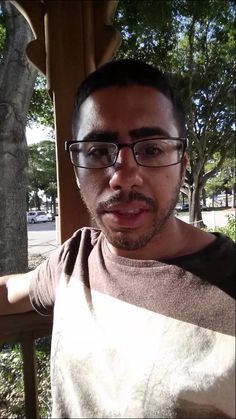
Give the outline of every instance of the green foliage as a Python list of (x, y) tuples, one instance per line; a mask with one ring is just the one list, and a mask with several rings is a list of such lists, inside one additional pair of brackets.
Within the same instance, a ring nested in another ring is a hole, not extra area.
[(216, 231), (220, 232), (224, 234), (230, 238), (235, 242), (236, 242), (236, 218), (234, 215), (230, 215), (229, 214), (227, 223), (225, 227), (218, 227), (217, 226)]
[(210, 232), (219, 232), (225, 235), (230, 238), (235, 242), (236, 242), (236, 216), (232, 214), (228, 215), (228, 220), (226, 226), (222, 227), (216, 226), (214, 229), (210, 228), (203, 228), (203, 230)]
[(38, 143), (33, 144), (29, 146), (28, 174), (28, 194), (32, 197), (36, 197), (39, 191), (44, 191), (46, 195), (54, 199), (57, 195), (56, 165), (55, 148), (55, 142), (51, 140), (45, 140)]
[(34, 88), (33, 96), (32, 97), (27, 118), (27, 124), (30, 128), (33, 124), (36, 125), (41, 125), (49, 127), (54, 128), (54, 123), (53, 104), (48, 92), (46, 84), (46, 79), (40, 74), (38, 74)]
[(3, 58), (5, 46), (6, 36), (6, 29), (5, 24), (4, 17), (1, 10), (1, 2), (0, 5), (0, 64)]
[[(215, 176), (209, 179), (205, 187), (205, 189), (207, 196), (212, 196), (221, 193), (221, 191), (226, 191), (230, 193), (232, 190), (234, 185), (235, 179), (235, 158), (226, 158), (222, 167)], [(206, 171), (211, 170), (212, 163), (210, 161), (206, 166)]]
[(23, 378), (22, 369), (22, 358), (20, 350), (18, 345), (13, 345), (11, 349), (8, 344), (7, 347), (5, 346), (0, 353), (0, 400), (1, 400), (0, 407), (0, 417), (16, 417), (20, 418), (23, 417), (23, 413), (22, 406), (24, 406)]
[[(20, 347), (17, 343), (10, 345), (5, 345), (1, 348), (0, 355), (0, 417), (5, 418), (15, 417), (20, 418), (25, 418), (24, 393), (23, 374), (22, 370), (23, 362)], [(51, 406), (50, 379), (50, 367), (49, 363), (50, 351), (50, 338), (44, 338), (42, 339), (38, 339), (35, 344), (36, 348), (37, 377), (38, 385), (39, 416), (43, 418), (49, 417)]]

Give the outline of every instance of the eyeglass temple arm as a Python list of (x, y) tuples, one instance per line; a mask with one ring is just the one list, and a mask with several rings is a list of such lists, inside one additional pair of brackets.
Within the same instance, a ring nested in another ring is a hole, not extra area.
[(65, 141), (65, 151), (69, 152), (69, 146), (74, 143), (76, 142), (74, 141)]

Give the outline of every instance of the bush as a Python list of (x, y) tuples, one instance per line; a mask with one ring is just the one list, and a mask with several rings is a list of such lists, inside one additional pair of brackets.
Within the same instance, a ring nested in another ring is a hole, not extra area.
[(0, 417), (13, 418), (11, 417), (24, 418), (24, 398), (23, 381), (22, 362), (22, 358), (18, 343), (11, 346), (6, 344), (2, 349), (0, 356)]
[[(23, 361), (20, 346), (17, 342), (0, 346), (0, 418), (25, 418), (24, 386), (23, 379)], [(50, 346), (51, 338), (49, 337), (37, 339), (35, 342), (38, 391), (39, 415), (42, 418), (46, 418), (50, 416), (51, 406), (50, 379)], [(38, 254), (34, 255), (29, 255), (29, 270), (33, 269), (45, 260), (45, 256)]]
[[(5, 418), (25, 418), (24, 390), (23, 375), (23, 363), (22, 356), (19, 344), (3, 345), (0, 352), (0, 417)], [(50, 379), (50, 364), (49, 360), (50, 356), (50, 338), (44, 338), (35, 340), (38, 389), (39, 417), (46, 418), (50, 416), (51, 406)]]
[(217, 230), (218, 231), (224, 234), (229, 237), (235, 242), (236, 242), (236, 217), (232, 214), (228, 216), (228, 220), (226, 226), (224, 227), (218, 227)]

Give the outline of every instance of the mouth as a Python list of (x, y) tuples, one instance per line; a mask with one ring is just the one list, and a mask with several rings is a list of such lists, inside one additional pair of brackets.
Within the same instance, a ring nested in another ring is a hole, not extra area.
[(102, 214), (103, 221), (107, 223), (116, 228), (135, 229), (142, 226), (147, 218), (150, 212), (150, 208), (146, 205), (142, 205), (138, 204), (126, 205), (118, 205), (112, 206), (104, 211)]

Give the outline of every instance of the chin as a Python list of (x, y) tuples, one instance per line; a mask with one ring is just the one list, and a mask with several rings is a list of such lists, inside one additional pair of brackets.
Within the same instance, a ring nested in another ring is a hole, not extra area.
[(155, 232), (151, 232), (147, 233), (139, 234), (132, 232), (112, 232), (104, 231), (104, 229), (102, 229), (103, 232), (109, 243), (114, 247), (121, 250), (137, 250), (143, 248), (148, 244), (155, 234)]

